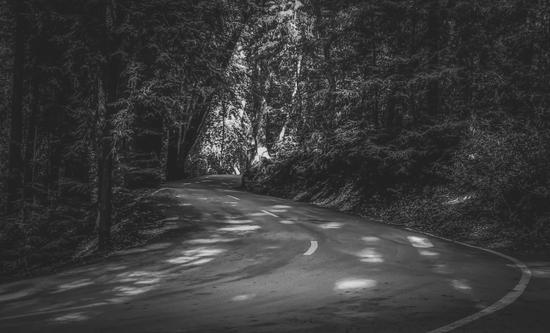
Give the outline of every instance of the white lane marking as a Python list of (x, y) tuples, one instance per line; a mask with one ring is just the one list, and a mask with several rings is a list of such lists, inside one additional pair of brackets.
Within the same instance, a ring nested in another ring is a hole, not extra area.
[(429, 333), (442, 333), (449, 332), (457, 328), (461, 327), (485, 316), (496, 312), (506, 307), (516, 301), (524, 292), (531, 279), (532, 273), (527, 266), (516, 258), (488, 249), (453, 240), (408, 228), (404, 228), (407, 230), (418, 233), (424, 234), (428, 236), (440, 239), (457, 244), (489, 253), (503, 258), (513, 262), (514, 266), (521, 271), (521, 278), (514, 288), (500, 299), (494, 303), (478, 312), (441, 327), (428, 332)]
[(278, 216), (277, 215), (270, 212), (266, 210), (262, 210), (263, 213), (270, 215), (274, 217), (278, 217), (276, 218), (280, 217)]
[(309, 249), (302, 255), (308, 256), (312, 255), (318, 248), (318, 242), (314, 240), (310, 241), (310, 245)]
[(240, 199), (240, 198), (230, 195), (225, 195), (227, 196), (234, 199), (239, 201)]

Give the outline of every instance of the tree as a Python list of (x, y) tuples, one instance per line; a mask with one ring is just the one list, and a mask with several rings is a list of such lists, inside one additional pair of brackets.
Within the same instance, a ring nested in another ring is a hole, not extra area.
[(22, 153), (23, 127), (23, 97), (25, 93), (24, 88), (25, 46), (25, 37), (26, 39), (25, 27), (26, 23), (24, 17), (25, 1), (13, 0), (9, 2), (15, 18), (14, 53), (12, 97), (10, 132), (8, 172), (7, 191), (7, 211), (10, 212), (15, 208), (16, 202), (20, 197), (20, 191), (22, 183), (23, 160)]

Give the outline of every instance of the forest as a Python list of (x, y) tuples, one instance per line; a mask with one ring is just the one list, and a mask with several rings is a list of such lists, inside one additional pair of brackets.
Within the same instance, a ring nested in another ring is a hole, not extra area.
[(43, 267), (69, 262), (82, 253), (100, 255), (144, 241), (139, 231), (162, 217), (159, 199), (148, 195), (164, 183), (209, 174), (242, 174), (242, 186), (247, 190), (321, 205), (493, 248), (531, 250), (550, 248), (550, 2), (543, 0), (73, 0), (0, 0), (0, 199), (0, 273), (5, 274), (30, 274)]

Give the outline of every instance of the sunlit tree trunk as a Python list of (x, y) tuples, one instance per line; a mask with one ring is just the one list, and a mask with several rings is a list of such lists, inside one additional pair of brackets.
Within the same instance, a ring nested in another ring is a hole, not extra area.
[[(191, 152), (196, 145), (205, 128), (206, 120), (216, 98), (216, 92), (201, 96), (201, 100), (189, 109), (190, 117), (187, 124), (187, 128), (183, 133), (180, 150), (177, 155), (178, 165), (173, 174), (167, 174), (167, 178), (177, 179), (185, 175), (185, 165)], [(219, 65), (225, 71), (228, 67), (241, 38), (241, 35), (250, 17), (249, 7), (247, 8), (242, 17), (239, 28), (235, 30), (224, 48), (224, 52)], [(213, 84), (212, 80), (207, 80), (206, 86)]]
[(290, 121), (295, 113), (297, 108), (297, 96), (299, 85), (299, 80), (301, 71), (302, 59), (302, 54), (299, 54), (296, 64), (295, 75), (294, 73), (293, 89), (291, 94), (290, 109), (286, 114), (285, 121), (281, 130), (278, 137), (278, 143), (281, 144), (283, 143)]

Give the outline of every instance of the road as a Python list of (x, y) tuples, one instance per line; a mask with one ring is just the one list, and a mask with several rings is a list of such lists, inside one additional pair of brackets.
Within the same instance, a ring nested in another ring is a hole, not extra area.
[[(444, 332), (450, 324), (489, 308), (490, 314), (455, 328), (461, 332), (512, 332), (522, 325), (532, 325), (525, 332), (549, 332), (545, 313), (549, 308), (550, 260), (538, 260), (530, 285), (528, 274), (508, 259), (477, 249), (307, 204), (244, 192), (235, 188), (239, 178), (228, 176), (210, 176), (183, 183), (171, 183), (153, 195), (176, 197), (179, 207), (167, 207), (166, 227), (175, 231), (174, 236), (162, 238), (146, 246), (119, 252), (102, 262), (70, 269), (54, 275), (0, 285), (0, 332), (343, 332)], [(513, 303), (503, 310), (498, 307)], [(530, 289), (535, 284), (539, 292)]]

